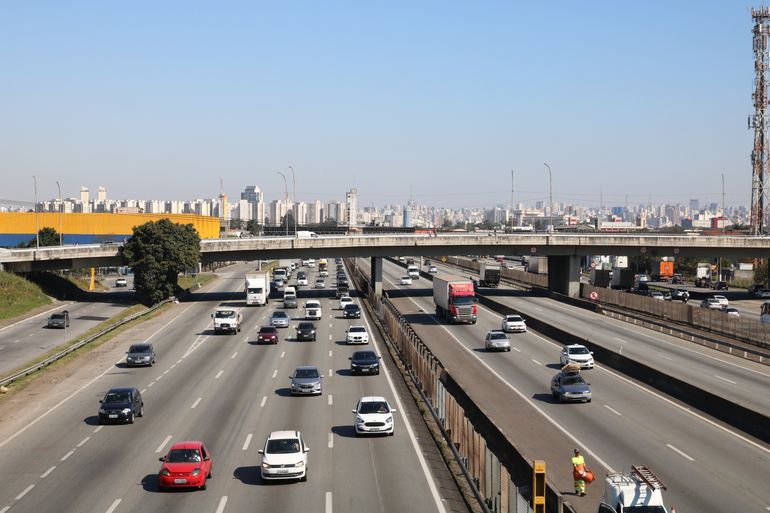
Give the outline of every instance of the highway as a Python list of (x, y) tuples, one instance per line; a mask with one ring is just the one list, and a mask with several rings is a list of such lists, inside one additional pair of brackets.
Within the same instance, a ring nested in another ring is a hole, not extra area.
[[(172, 306), (167, 313), (125, 332), (71, 365), (64, 381), (43, 393), (34, 399), (20, 397), (2, 405), (0, 435), (1, 478), (0, 513), (59, 511), (109, 513), (201, 510), (219, 513), (253, 511), (308, 512), (342, 512), (445, 511), (446, 489), (439, 491), (423, 457), (425, 446), (418, 446), (406, 413), (416, 409), (410, 397), (402, 397), (395, 391), (387, 357), (383, 358), (384, 372), (377, 376), (350, 376), (348, 356), (355, 350), (343, 343), (346, 327), (362, 321), (341, 319), (331, 288), (321, 301), (324, 311), (316, 342), (295, 342), (292, 328), (281, 329), (279, 345), (255, 345), (257, 330), (280, 303), (274, 300), (266, 307), (244, 308), (243, 331), (235, 336), (213, 334), (209, 314), (220, 301), (242, 304), (243, 273), (252, 267), (241, 265), (221, 269), (219, 281), (195, 295), (197, 300)], [(205, 491), (158, 493), (157, 483), (158, 460), (176, 440), (203, 440), (213, 455), (213, 477)], [(260, 477), (260, 450), (269, 431), (295, 428), (301, 432), (310, 448), (307, 483), (264, 483)], [(384, 395), (398, 410), (394, 437), (354, 437), (352, 408), (363, 395)], [(146, 415), (130, 425), (97, 425), (98, 401), (110, 387), (135, 385), (143, 394)], [(322, 397), (290, 397), (287, 378), (297, 365), (318, 364), (325, 376)], [(152, 368), (126, 368), (122, 362), (129, 343), (143, 340), (153, 341), (159, 358)], [(382, 354), (383, 347), (373, 332), (370, 346)], [(290, 313), (293, 327), (301, 309)], [(28, 407), (15, 410), (18, 403)]]
[[(127, 288), (112, 288), (107, 292), (90, 294), (94, 296), (102, 295), (103, 301), (65, 303), (54, 307), (44, 313), (20, 321), (0, 329), (0, 377), (9, 375), (15, 370), (26, 367), (28, 363), (67, 342), (73, 340), (105, 320), (117, 315), (130, 306), (131, 302), (122, 302), (132, 284), (132, 277), (130, 277)], [(67, 329), (47, 328), (47, 319), (51, 313), (69, 310), (71, 324)], [(116, 279), (111, 277), (105, 280), (108, 285), (113, 286)]]
[[(550, 397), (549, 380), (558, 370), (559, 345), (532, 332), (511, 335), (513, 350), (508, 353), (487, 353), (483, 348), (483, 337), (488, 330), (500, 328), (500, 315), (481, 307), (477, 325), (444, 325), (435, 320), (432, 298), (427, 289), (432, 284), (425, 279), (416, 280), (411, 287), (396, 284), (404, 269), (387, 262), (383, 272), (383, 287), (391, 290), (391, 298), (401, 313), (411, 319), (418, 334), (442, 361), (459, 361), (465, 374), (490, 373), (498, 377), (499, 386), (494, 389), (474, 387), (474, 383), (466, 383), (466, 391), (473, 397), (504, 397), (516, 391), (542, 411), (542, 420), (562, 427), (566, 432), (563, 439), (530, 441), (537, 446), (553, 444), (563, 445), (564, 461), (549, 461), (550, 474), (563, 491), (570, 491), (571, 481), (568, 472), (569, 447), (576, 445), (588, 450), (587, 463), (601, 476), (604, 470), (628, 470), (633, 463), (647, 465), (655, 471), (669, 487), (665, 495), (667, 504), (676, 506), (677, 511), (750, 512), (767, 511), (770, 505), (767, 477), (770, 473), (770, 447), (749, 439), (698, 414), (599, 365), (594, 370), (584, 371), (593, 391), (593, 402), (586, 404), (558, 404)], [(532, 301), (537, 298), (519, 297), (517, 301), (531, 303), (548, 315), (562, 315), (560, 307)], [(600, 317), (590, 337), (612, 337), (602, 325), (610, 320)], [(589, 487), (589, 497), (597, 502), (601, 493), (600, 487)], [(507, 427), (515, 432), (519, 426), (514, 422)], [(403, 290), (407, 295), (402, 297), (392, 289)], [(369, 263), (359, 260), (359, 264), (365, 269)], [(575, 325), (573, 330), (579, 333), (580, 326)]]

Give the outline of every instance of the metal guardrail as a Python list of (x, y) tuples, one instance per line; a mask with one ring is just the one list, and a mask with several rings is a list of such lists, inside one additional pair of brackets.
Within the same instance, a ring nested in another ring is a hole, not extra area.
[(155, 310), (164, 304), (175, 300), (175, 298), (168, 298), (144, 311), (136, 313), (121, 320), (90, 336), (85, 339), (70, 346), (44, 360), (4, 378), (0, 379), (0, 386), (5, 386), (19, 379), (34, 373), (92, 342), (102, 336), (116, 329), (121, 326), (147, 314)]

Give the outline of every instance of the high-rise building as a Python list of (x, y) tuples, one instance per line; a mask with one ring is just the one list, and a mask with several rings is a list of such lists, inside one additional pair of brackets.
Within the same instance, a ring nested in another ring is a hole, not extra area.
[(319, 224), (323, 222), (323, 206), (319, 199), (311, 204), (309, 204), (307, 210), (305, 218), (305, 224)]
[(352, 227), (357, 226), (357, 189), (353, 188), (346, 193), (345, 212), (345, 216), (348, 226)]
[(334, 200), (326, 204), (325, 219), (332, 219), (340, 223), (344, 223), (344, 214), (341, 203), (336, 200)]
[(699, 211), (700, 210), (699, 201), (698, 199), (690, 199), (689, 203), (690, 209), (690, 214), (695, 213)]
[(106, 188), (103, 186), (99, 186), (97, 192), (97, 202), (102, 203), (106, 201), (107, 199), (107, 195)]

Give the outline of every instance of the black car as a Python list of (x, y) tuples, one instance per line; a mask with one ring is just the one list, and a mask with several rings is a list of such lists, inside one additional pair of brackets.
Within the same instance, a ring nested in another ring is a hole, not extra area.
[(379, 374), (380, 368), (380, 357), (373, 350), (361, 350), (359, 351), (355, 351), (350, 358), (350, 368), (351, 374)]
[(358, 304), (351, 303), (344, 306), (343, 311), (343, 318), (361, 318), (361, 310)]
[(712, 283), (712, 289), (717, 290), (728, 290), (728, 284), (724, 281), (717, 281)]
[(689, 291), (682, 289), (673, 289), (670, 294), (671, 300), (679, 300), (685, 302), (689, 299)]
[(70, 326), (70, 318), (69, 313), (66, 309), (58, 313), (54, 313), (48, 318), (47, 325), (48, 328), (63, 328), (65, 329)]
[(131, 387), (124, 388), (114, 388), (109, 390), (100, 402), (101, 404), (98, 413), (99, 424), (104, 424), (110, 422), (122, 422), (133, 423), (136, 417), (143, 417), (143, 401), (140, 393), (138, 389)]
[(349, 295), (349, 287), (346, 285), (338, 285), (336, 291), (336, 298), (338, 299), (342, 297), (342, 296)]
[(297, 325), (296, 332), (296, 340), (309, 340), (316, 341), (316, 329), (315, 325), (311, 322), (301, 322)]

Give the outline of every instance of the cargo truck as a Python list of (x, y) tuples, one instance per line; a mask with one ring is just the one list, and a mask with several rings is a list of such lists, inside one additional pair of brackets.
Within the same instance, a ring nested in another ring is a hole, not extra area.
[(479, 271), (479, 280), (478, 285), (481, 287), (498, 287), (499, 283), (500, 283), (501, 267), (499, 263), (481, 263)]
[(634, 281), (634, 274), (632, 270), (628, 268), (614, 268), (611, 272), (611, 289), (627, 290), (633, 287)]
[(702, 262), (697, 264), (696, 272), (696, 276), (694, 284), (697, 287), (711, 287), (711, 280), (712, 268), (710, 263)]
[(674, 261), (660, 261), (659, 266), (659, 281), (670, 281), (674, 274)]
[(246, 305), (250, 306), (254, 305), (259, 306), (263, 306), (267, 304), (270, 291), (270, 283), (269, 274), (266, 270), (253, 273), (249, 273), (245, 275), (245, 285)]
[(598, 268), (595, 268), (591, 270), (589, 279), (589, 283), (593, 286), (598, 287), (610, 287), (611, 270), (607, 270)]
[(214, 329), (215, 333), (230, 333), (234, 335), (241, 330), (242, 315), (235, 307), (219, 306), (211, 316), (214, 322)]
[(433, 292), (436, 315), (440, 318), (447, 320), (451, 323), (466, 323), (475, 324), (477, 319), (477, 307), (473, 284), (472, 280), (459, 278), (449, 275), (442, 275), (438, 274), (433, 276)]
[(541, 274), (548, 274), (548, 257), (529, 257), (527, 263), (527, 271), (532, 273)]
[(413, 264), (407, 266), (407, 272), (408, 276), (414, 279), (419, 279), (420, 277), (420, 271), (418, 266)]
[(665, 513), (669, 511), (665, 507), (661, 490), (666, 490), (666, 487), (652, 471), (644, 466), (631, 466), (631, 473), (610, 473), (606, 476), (604, 493), (597, 513), (632, 513), (636, 512), (655, 513)]

